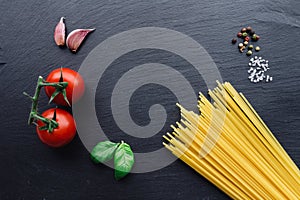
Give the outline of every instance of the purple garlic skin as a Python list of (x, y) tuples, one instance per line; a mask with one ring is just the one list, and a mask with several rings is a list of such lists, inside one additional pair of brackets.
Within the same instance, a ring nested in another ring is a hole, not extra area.
[(95, 30), (96, 29), (75, 29), (77, 30), (73, 30), (68, 36), (66, 42), (68, 48), (74, 53), (76, 53), (77, 50), (87, 35), (91, 32)]
[(66, 18), (62, 17), (61, 17), (59, 22), (58, 23), (55, 28), (54, 34), (54, 38), (55, 42), (58, 46), (64, 46), (65, 44), (65, 28), (64, 19)]

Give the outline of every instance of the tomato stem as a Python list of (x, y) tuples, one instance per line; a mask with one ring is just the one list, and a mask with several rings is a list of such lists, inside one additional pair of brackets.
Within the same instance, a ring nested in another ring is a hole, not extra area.
[(52, 133), (54, 129), (58, 127), (58, 124), (55, 118), (53, 119), (49, 119), (42, 116), (38, 113), (38, 100), (40, 95), (41, 89), (45, 86), (51, 86), (56, 88), (56, 90), (63, 90), (67, 87), (68, 83), (69, 82), (58, 82), (50, 83), (45, 81), (42, 76), (39, 76), (38, 79), (37, 84), (34, 95), (32, 96), (31, 96), (25, 92), (23, 92), (24, 95), (28, 97), (32, 100), (31, 110), (29, 116), (28, 123), (29, 125), (34, 124), (35, 124), (35, 121), (38, 120), (42, 121), (45, 125), (44, 127), (39, 127), (48, 130), (48, 132)]
[(62, 67), (60, 69), (60, 77), (59, 82), (63, 82), (63, 78)]

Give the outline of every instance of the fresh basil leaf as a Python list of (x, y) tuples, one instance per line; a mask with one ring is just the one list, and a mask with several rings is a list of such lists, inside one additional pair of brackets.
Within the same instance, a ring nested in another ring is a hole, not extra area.
[(109, 141), (105, 141), (97, 144), (93, 149), (90, 155), (92, 160), (96, 163), (102, 163), (108, 161), (112, 159), (114, 155), (114, 153), (119, 144), (120, 143), (116, 143)]
[(130, 147), (127, 143), (122, 142), (117, 149), (114, 156), (114, 160), (115, 176), (116, 179), (119, 180), (128, 174), (131, 170), (134, 163), (134, 155)]

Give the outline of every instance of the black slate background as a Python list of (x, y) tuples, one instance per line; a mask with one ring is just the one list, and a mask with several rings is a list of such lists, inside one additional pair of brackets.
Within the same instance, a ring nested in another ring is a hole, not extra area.
[[(59, 149), (51, 149), (42, 144), (36, 136), (34, 127), (26, 124), (30, 103), (22, 94), (23, 90), (33, 94), (37, 75), (45, 76), (57, 66), (69, 66), (77, 71), (82, 61), (95, 46), (110, 36), (129, 29), (148, 26), (164, 27), (176, 30), (188, 35), (204, 46), (216, 63), (224, 80), (229, 81), (239, 90), (243, 92), (299, 167), (300, 165), (300, 133), (300, 108), (299, 104), (300, 92), (300, 60), (299, 56), (300, 18), (300, 1), (275, 0), (229, 1), (212, 2), (207, 0), (201, 1), (162, 0), (158, 1), (96, 1), (91, 0), (81, 1), (77, 0), (65, 1), (12, 1), (2, 0), (0, 10), (0, 88), (1, 94), (0, 103), (1, 115), (0, 122), (0, 199), (144, 199), (229, 199), (226, 195), (179, 160), (164, 169), (144, 174), (132, 174), (122, 181), (118, 182), (113, 179), (113, 171), (107, 167), (94, 165), (89, 159), (88, 153), (77, 136), (67, 147)], [(251, 25), (261, 36), (259, 44), (262, 48), (260, 55), (270, 60), (270, 73), (275, 78), (272, 83), (251, 84), (247, 78), (247, 57), (238, 53), (237, 47), (230, 44), (231, 39), (241, 27)], [(147, 99), (144, 91), (150, 90), (166, 95), (163, 100), (167, 107), (169, 116), (167, 126), (154, 138), (147, 140), (128, 139), (137, 152), (147, 152), (161, 147), (161, 136), (177, 118), (178, 111), (173, 104), (174, 98), (162, 87), (151, 87), (139, 90), (131, 101), (136, 108), (130, 112), (138, 124), (146, 124), (148, 119), (145, 108), (153, 102)], [(65, 49), (57, 48), (53, 41), (53, 29), (61, 16), (65, 16), (68, 31), (78, 28), (93, 27), (98, 28), (88, 38), (76, 56)], [(145, 63), (149, 61), (163, 61), (171, 66), (180, 63), (188, 69), (192, 67), (172, 54), (149, 51), (134, 52), (115, 64), (120, 67), (134, 65), (137, 60)], [(102, 115), (101, 111), (109, 113), (100, 101), (108, 93), (104, 87), (98, 87), (96, 108), (99, 120), (106, 124), (107, 129), (116, 130), (109, 115)], [(203, 92), (207, 90), (201, 77), (190, 75), (191, 83), (203, 85), (198, 89)], [(44, 110), (54, 105), (47, 106), (46, 96), (42, 96), (40, 110)], [(124, 134), (117, 132), (110, 139), (128, 138)], [(107, 85), (111, 81), (107, 77)], [(119, 73), (117, 70), (110, 73)]]

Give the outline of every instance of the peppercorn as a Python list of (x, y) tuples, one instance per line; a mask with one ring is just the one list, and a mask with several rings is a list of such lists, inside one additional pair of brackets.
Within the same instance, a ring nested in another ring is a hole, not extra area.
[(247, 29), (246, 28), (242, 28), (241, 31), (243, 33), (247, 31)]
[(250, 50), (249, 49), (246, 53), (247, 57), (248, 56), (252, 55), (252, 51)]
[(256, 34), (255, 33), (252, 37), (253, 40), (255, 41), (259, 40), (260, 37)]
[(245, 32), (243, 32), (242, 35), (244, 37), (246, 37), (248, 34)]
[(249, 25), (246, 29), (247, 34), (248, 33), (252, 31), (252, 29)]
[(260, 51), (260, 47), (258, 46), (256, 46), (255, 49), (255, 51), (258, 51), (256, 52)]
[(248, 45), (248, 41), (244, 41), (243, 45), (244, 44), (246, 47)]
[(253, 49), (254, 46), (253, 45), (249, 45), (248, 48), (249, 50)]
[(238, 46), (240, 48), (244, 46), (243, 43), (239, 43)]
[(248, 37), (247, 35), (244, 39), (245, 41), (249, 41), (250, 39), (249, 35)]
[(241, 38), (242, 37), (242, 33), (240, 32), (238, 32), (237, 35), (237, 37)]
[(239, 49), (242, 54), (243, 52), (243, 51), (245, 48), (245, 46), (243, 46)]
[(235, 38), (232, 39), (232, 44), (235, 44), (237, 41), (237, 39)]
[(252, 36), (256, 33), (254, 32), (256, 31), (252, 30), (249, 32), (250, 36)]

